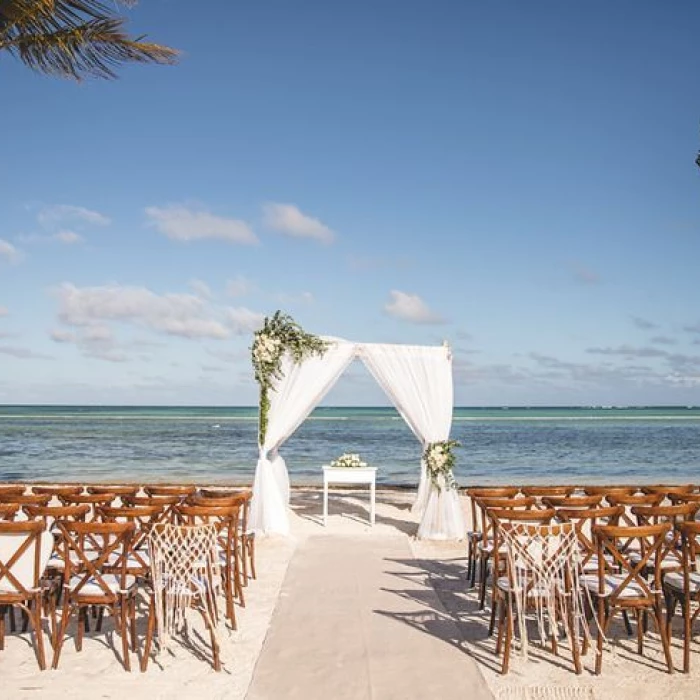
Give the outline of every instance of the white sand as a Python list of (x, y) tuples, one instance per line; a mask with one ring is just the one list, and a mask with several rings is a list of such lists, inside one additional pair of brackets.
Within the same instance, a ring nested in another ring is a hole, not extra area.
[[(244, 699), (289, 562), (298, 543), (310, 535), (344, 535), (364, 539), (378, 536), (408, 538), (417, 563), (415, 576), (431, 581), (447, 614), (456, 622), (462, 639), (454, 640), (476, 660), (496, 698), (561, 697), (593, 697), (602, 700), (641, 700), (657, 698), (695, 698), (700, 696), (700, 644), (695, 644), (691, 658), (691, 674), (665, 674), (657, 636), (653, 630), (647, 635), (645, 656), (636, 655), (636, 643), (619, 630), (621, 641), (605, 652), (601, 677), (592, 675), (593, 653), (584, 658), (585, 672), (577, 678), (564, 648), (559, 658), (535, 648), (526, 662), (514, 648), (510, 673), (504, 677), (499, 675), (500, 661), (494, 654), (494, 640), (487, 637), (488, 610), (478, 611), (475, 591), (466, 591), (465, 543), (439, 543), (413, 540), (417, 524), (410, 511), (411, 493), (378, 491), (377, 522), (373, 529), (367, 522), (368, 503), (364, 492), (331, 498), (328, 528), (322, 526), (321, 492), (307, 489), (295, 491), (292, 497), (292, 538), (259, 538), (257, 545), (258, 580), (252, 581), (246, 591), (246, 609), (237, 608), (240, 629), (236, 632), (223, 631), (221, 656), (224, 669), (219, 675), (211, 668), (209, 651), (198, 620), (194, 617), (188, 645), (176, 647), (175, 654), (162, 654), (157, 664), (151, 661), (146, 674), (138, 672), (138, 659), (132, 655), (132, 674), (124, 671), (117, 657), (111, 632), (86, 635), (82, 653), (74, 650), (72, 625), (57, 671), (39, 672), (26, 634), (7, 634), (6, 649), (0, 652), (0, 667), (3, 696), (15, 698), (129, 698), (133, 700), (153, 700), (171, 697)], [(677, 668), (681, 663), (680, 635), (674, 632), (673, 653)], [(576, 695), (566, 694), (565, 689), (581, 689)], [(537, 695), (538, 688), (546, 688), (545, 695)], [(105, 630), (112, 630), (106, 620)]]

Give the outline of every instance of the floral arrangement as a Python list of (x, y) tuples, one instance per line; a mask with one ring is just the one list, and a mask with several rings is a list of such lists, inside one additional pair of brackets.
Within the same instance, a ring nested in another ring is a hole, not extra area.
[(263, 446), (267, 429), (270, 403), (269, 396), (273, 380), (281, 377), (280, 371), (282, 359), (286, 352), (290, 353), (295, 363), (299, 363), (309, 356), (324, 354), (328, 344), (317, 336), (305, 332), (291, 317), (277, 310), (272, 317), (265, 317), (262, 328), (255, 332), (252, 348), (252, 361), (256, 380), (260, 388), (259, 415), (259, 444)]
[(360, 460), (359, 454), (351, 453), (347, 453), (342, 455), (335, 460), (331, 462), (330, 466), (333, 468), (355, 468), (368, 467), (367, 463)]
[(442, 476), (444, 485), (449, 489), (454, 489), (457, 485), (453, 474), (453, 470), (456, 460), (455, 456), (452, 451), (454, 447), (460, 447), (460, 442), (453, 440), (448, 440), (429, 443), (423, 454), (423, 459), (426, 466), (427, 473), (435, 487), (441, 491), (441, 485), (439, 477)]

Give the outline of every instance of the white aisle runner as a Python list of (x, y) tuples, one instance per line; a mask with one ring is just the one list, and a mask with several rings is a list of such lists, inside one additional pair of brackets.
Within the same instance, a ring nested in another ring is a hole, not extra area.
[(492, 696), (474, 660), (461, 648), (458, 628), (444, 611), (432, 587), (425, 584), (405, 538), (361, 538), (320, 536), (310, 538), (298, 548), (290, 565), (265, 643), (257, 664), (247, 698), (253, 700), (421, 700), (433, 697), (443, 700), (485, 700)]

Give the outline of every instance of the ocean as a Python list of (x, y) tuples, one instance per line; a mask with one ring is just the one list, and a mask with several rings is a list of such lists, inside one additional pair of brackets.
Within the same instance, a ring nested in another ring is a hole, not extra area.
[[(252, 484), (256, 461), (257, 408), (251, 407), (115, 407), (75, 406), (0, 406), (0, 481), (192, 481), (211, 483)], [(462, 443), (457, 452), (456, 478), (461, 485), (519, 483), (632, 483), (700, 481), (700, 407), (525, 407), (481, 408), (455, 408), (452, 437)], [(293, 485), (321, 484), (321, 467), (344, 452), (356, 452), (371, 465), (378, 467), (377, 479), (382, 485), (415, 486), (419, 475), (420, 445), (394, 408), (325, 407), (316, 409), (282, 448)]]

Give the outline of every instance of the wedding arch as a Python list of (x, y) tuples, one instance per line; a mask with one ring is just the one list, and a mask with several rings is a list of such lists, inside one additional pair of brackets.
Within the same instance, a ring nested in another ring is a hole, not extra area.
[(421, 518), (417, 537), (428, 539), (461, 539), (464, 535), (464, 520), (452, 472), (454, 458), (451, 449), (457, 443), (449, 440), (453, 406), (452, 362), (450, 346), (419, 346), (348, 342), (340, 339), (314, 336), (303, 331), (290, 317), (277, 312), (255, 334), (252, 353), (256, 379), (260, 385), (259, 454), (254, 480), (250, 527), (258, 532), (288, 534), (289, 475), (280, 448), (320, 402), (355, 358), (360, 358), (423, 446), (419, 486), (412, 510)]

